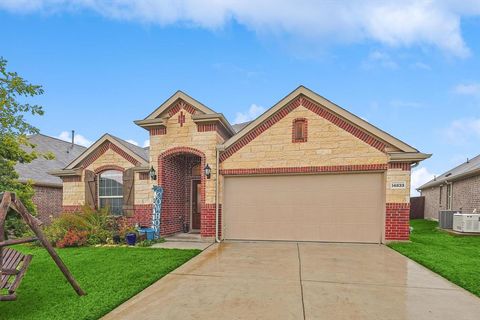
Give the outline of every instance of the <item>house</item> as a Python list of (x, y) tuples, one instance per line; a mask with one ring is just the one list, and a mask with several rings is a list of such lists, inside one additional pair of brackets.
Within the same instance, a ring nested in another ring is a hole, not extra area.
[(393, 240), (405, 240), (409, 238), (409, 198), (411, 165), (430, 157), (308, 89), (300, 86), (252, 122), (232, 127), (225, 117), (182, 92), (177, 92), (144, 119), (135, 121), (137, 125), (148, 131), (150, 136), (150, 150), (139, 148), (107, 133), (62, 170), (53, 173), (64, 181), (63, 211), (77, 211), (84, 203), (93, 207), (109, 206), (114, 214), (125, 215), (129, 222), (150, 226), (152, 216), (153, 186), (158, 185), (164, 189), (161, 216), (161, 235), (168, 235), (187, 229), (193, 232), (199, 232), (203, 238), (266, 240), (331, 241), (377, 243)]
[(471, 213), (474, 209), (480, 210), (480, 154), (472, 159), (468, 160), (464, 163), (448, 171), (419, 187), (418, 190), (425, 199), (425, 218), (437, 220), (439, 211), (448, 210), (461, 211), (467, 213)]
[(35, 145), (35, 151), (42, 153), (52, 152), (55, 157), (53, 160), (48, 160), (42, 157), (39, 157), (30, 163), (17, 163), (14, 168), (19, 175), (19, 181), (23, 183), (31, 182), (35, 193), (32, 199), (37, 209), (37, 217), (47, 224), (52, 216), (58, 216), (62, 210), (62, 180), (58, 177), (53, 176), (48, 173), (53, 170), (58, 170), (63, 168), (80, 155), (86, 148), (82, 146), (42, 134), (35, 134), (28, 136), (28, 141)]

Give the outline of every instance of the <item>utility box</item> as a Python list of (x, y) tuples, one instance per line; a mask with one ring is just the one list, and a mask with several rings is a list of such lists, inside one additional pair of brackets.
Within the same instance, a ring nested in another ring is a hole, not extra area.
[(455, 213), (453, 217), (453, 230), (458, 232), (469, 233), (480, 233), (480, 214), (465, 214)]

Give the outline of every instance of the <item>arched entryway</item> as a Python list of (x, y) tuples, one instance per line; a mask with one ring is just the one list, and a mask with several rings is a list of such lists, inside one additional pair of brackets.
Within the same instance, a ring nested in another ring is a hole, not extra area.
[(181, 232), (200, 232), (202, 225), (201, 213), (205, 205), (205, 178), (203, 169), (205, 165), (205, 155), (197, 149), (185, 147), (179, 147), (170, 149), (162, 153), (158, 159), (158, 184), (164, 189), (162, 205), (161, 226), (161, 235), (163, 236)]

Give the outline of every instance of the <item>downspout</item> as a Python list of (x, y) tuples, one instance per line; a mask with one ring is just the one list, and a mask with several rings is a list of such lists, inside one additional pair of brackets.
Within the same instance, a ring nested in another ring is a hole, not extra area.
[(215, 186), (215, 241), (218, 243), (222, 241), (219, 238), (219, 154), (220, 152), (218, 144), (216, 147), (216, 165)]

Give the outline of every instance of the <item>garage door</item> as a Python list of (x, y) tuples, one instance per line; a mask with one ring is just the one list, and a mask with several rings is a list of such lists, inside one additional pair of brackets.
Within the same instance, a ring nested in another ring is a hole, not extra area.
[(253, 240), (331, 241), (336, 242), (354, 242), (377, 243), (381, 241), (384, 204), (383, 198), (384, 190), (383, 175), (379, 173), (372, 174), (341, 174), (282, 176), (225, 177), (224, 201), (223, 212), (225, 219), (224, 230), (226, 239)]

